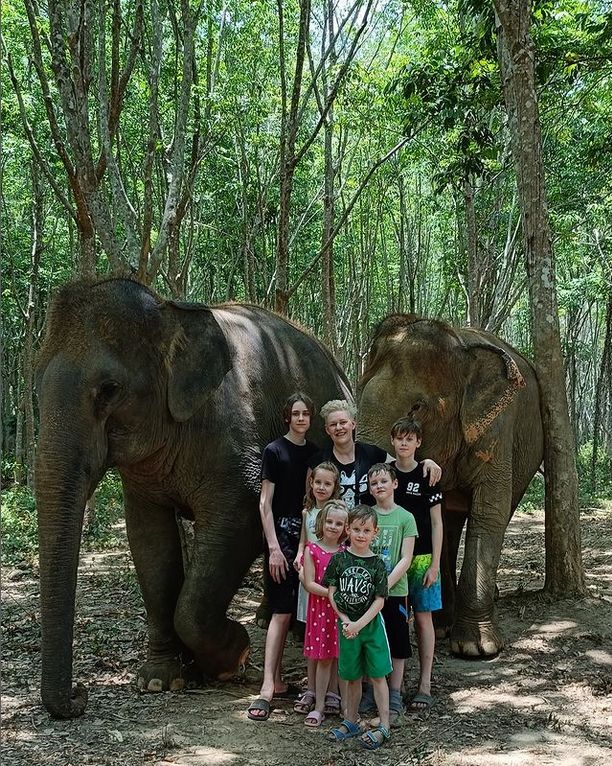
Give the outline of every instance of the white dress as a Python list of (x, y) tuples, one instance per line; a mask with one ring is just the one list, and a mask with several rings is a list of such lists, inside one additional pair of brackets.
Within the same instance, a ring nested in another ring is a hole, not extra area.
[[(314, 543), (318, 542), (315, 532), (315, 526), (317, 517), (320, 511), (319, 508), (314, 507), (308, 510), (304, 521), (306, 534), (306, 543)], [(308, 593), (300, 581), (299, 587), (296, 620), (306, 623), (308, 599)]]

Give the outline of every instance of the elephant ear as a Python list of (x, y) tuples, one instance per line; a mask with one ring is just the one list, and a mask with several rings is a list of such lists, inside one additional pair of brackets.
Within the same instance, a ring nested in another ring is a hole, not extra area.
[(169, 344), (166, 356), (166, 364), (168, 372), (168, 407), (173, 418), (180, 422), (186, 421), (202, 408), (208, 398), (219, 386), (231, 366), (231, 357), (226, 337), (210, 309), (200, 306), (170, 302), (164, 306), (164, 312), (168, 318), (169, 334)]
[(509, 351), (485, 340), (477, 342), (470, 342), (463, 344), (468, 356), (467, 375), (461, 408), (461, 418), (463, 431), (466, 442), (471, 445), (479, 439), (491, 426), (495, 420), (513, 401), (519, 389), (525, 386), (525, 382), (516, 362)]

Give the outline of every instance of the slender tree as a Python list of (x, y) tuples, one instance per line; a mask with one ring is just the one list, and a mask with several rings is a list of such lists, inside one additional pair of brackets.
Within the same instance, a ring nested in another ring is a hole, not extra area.
[(535, 84), (535, 51), (530, 32), (532, 0), (495, 0), (498, 53), (512, 145), (512, 150), (517, 179), (529, 289), (534, 356), (540, 385), (545, 441), (545, 472), (546, 492), (545, 507), (546, 565), (545, 590), (556, 596), (563, 597), (583, 594), (586, 590), (581, 554), (581, 543), (574, 436), (569, 417), (556, 294), (555, 260), (549, 224), (537, 94)]

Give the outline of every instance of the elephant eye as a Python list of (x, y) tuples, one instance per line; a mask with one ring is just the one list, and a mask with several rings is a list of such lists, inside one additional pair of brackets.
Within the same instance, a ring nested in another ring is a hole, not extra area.
[(96, 394), (96, 401), (98, 405), (103, 405), (109, 403), (117, 397), (120, 391), (121, 387), (117, 381), (109, 380), (101, 384)]

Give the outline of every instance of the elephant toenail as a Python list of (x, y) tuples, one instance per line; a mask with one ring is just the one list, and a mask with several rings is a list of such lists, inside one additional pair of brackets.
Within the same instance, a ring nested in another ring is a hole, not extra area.
[(151, 679), (147, 686), (148, 691), (153, 692), (161, 692), (163, 689), (163, 682), (159, 679)]

